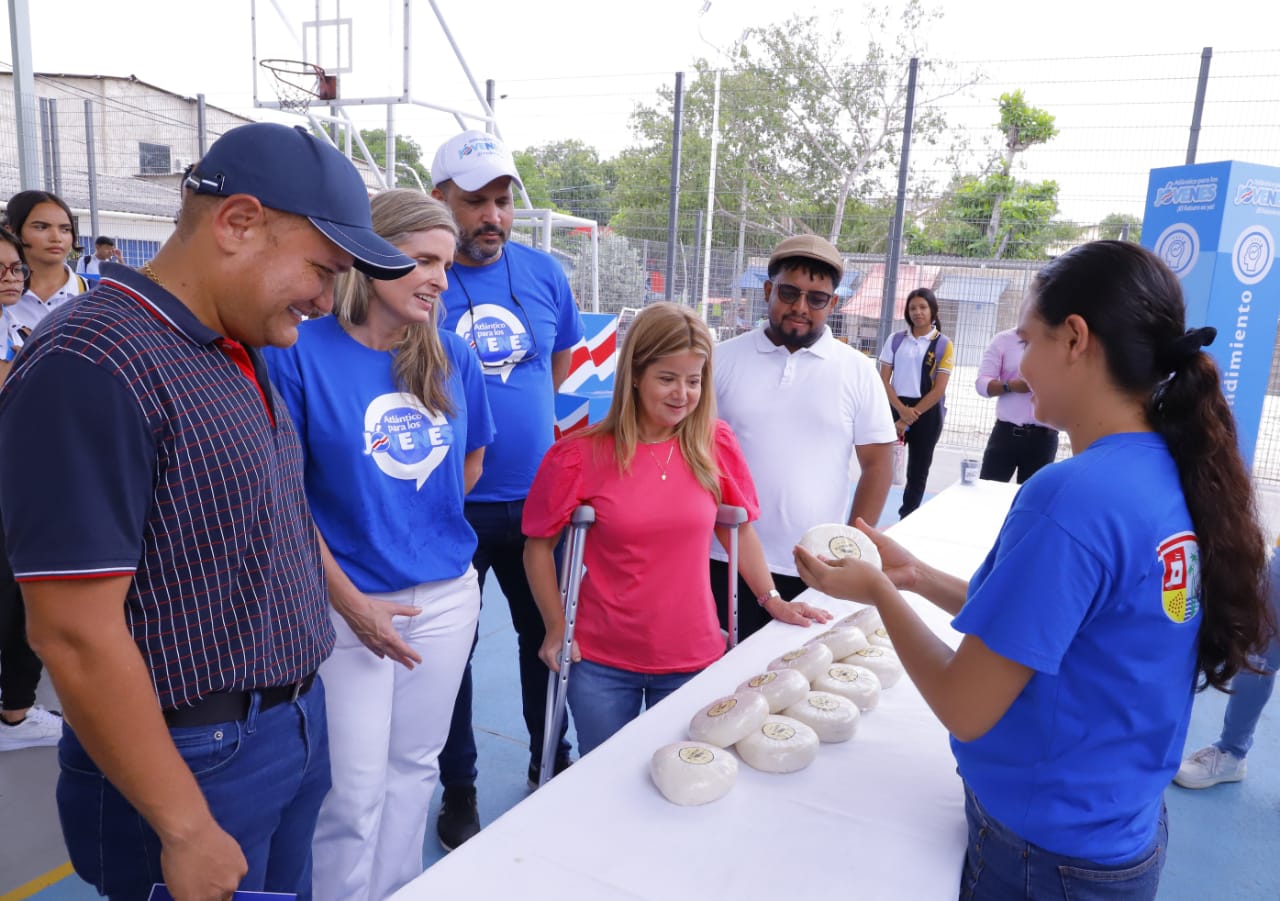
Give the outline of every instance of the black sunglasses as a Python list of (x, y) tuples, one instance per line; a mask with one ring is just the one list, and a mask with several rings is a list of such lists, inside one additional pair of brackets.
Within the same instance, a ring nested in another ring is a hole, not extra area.
[(788, 305), (793, 305), (804, 297), (808, 306), (811, 310), (820, 310), (826, 307), (835, 295), (826, 292), (818, 291), (805, 291), (791, 285), (780, 284), (775, 286), (776, 295), (780, 301)]

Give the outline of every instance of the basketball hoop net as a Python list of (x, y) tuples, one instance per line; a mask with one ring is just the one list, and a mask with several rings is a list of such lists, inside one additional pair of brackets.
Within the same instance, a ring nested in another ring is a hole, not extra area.
[(272, 75), (280, 109), (302, 114), (317, 100), (324, 101), (337, 99), (337, 75), (328, 75), (321, 66), (303, 61), (282, 59), (264, 59), (258, 64)]

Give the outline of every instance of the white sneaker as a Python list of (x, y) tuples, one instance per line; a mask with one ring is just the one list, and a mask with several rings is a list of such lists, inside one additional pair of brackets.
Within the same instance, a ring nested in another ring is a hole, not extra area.
[(1215, 745), (1211, 745), (1197, 751), (1182, 761), (1180, 768), (1174, 778), (1175, 783), (1188, 789), (1203, 789), (1225, 782), (1238, 782), (1245, 778), (1247, 770), (1247, 761), (1219, 748)]
[(48, 711), (37, 705), (29, 709), (25, 719), (17, 725), (0, 724), (0, 751), (13, 750), (25, 748), (55, 746), (61, 737), (63, 721), (62, 715)]

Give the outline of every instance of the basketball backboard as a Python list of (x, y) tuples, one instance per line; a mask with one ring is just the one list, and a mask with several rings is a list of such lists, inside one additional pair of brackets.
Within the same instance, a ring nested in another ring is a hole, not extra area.
[(279, 109), (279, 98), (273, 78), (258, 65), (264, 60), (295, 60), (321, 66), (328, 75), (338, 75), (338, 97), (333, 101), (316, 101), (316, 105), (380, 104), (404, 102), (409, 99), (409, 62), (413, 32), (409, 25), (411, 0), (251, 0), (254, 102), (257, 107)]

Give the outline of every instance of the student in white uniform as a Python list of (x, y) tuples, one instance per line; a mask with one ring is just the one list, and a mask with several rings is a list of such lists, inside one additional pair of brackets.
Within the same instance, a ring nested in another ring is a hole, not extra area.
[(40, 321), (64, 303), (88, 290), (87, 282), (71, 270), (67, 263), (68, 256), (77, 245), (77, 234), (75, 218), (67, 204), (55, 194), (45, 191), (32, 190), (20, 192), (9, 199), (6, 209), (6, 225), (23, 243), (27, 264), (31, 269), (29, 285), (23, 297), (12, 309), (11, 315), (20, 333), (27, 336)]

